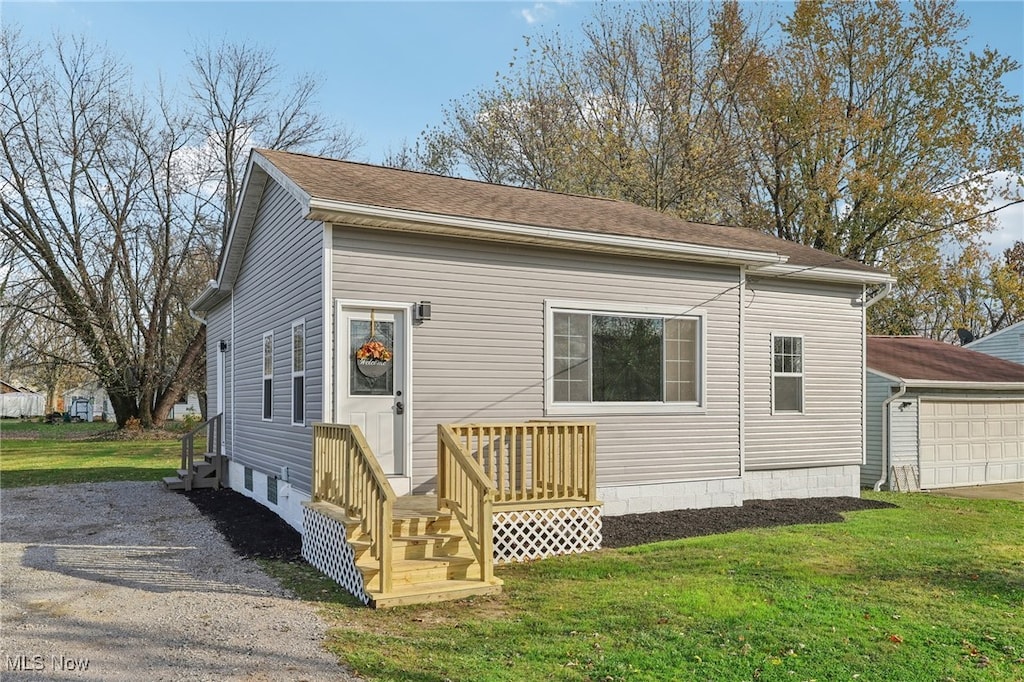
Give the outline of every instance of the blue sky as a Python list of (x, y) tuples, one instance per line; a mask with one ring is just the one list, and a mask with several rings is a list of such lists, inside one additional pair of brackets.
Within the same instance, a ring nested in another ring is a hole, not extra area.
[[(273, 50), (280, 64), (290, 73), (314, 72), (321, 78), (321, 106), (365, 141), (354, 158), (378, 164), (389, 149), (414, 140), (425, 126), (440, 122), (442, 106), (492, 82), (496, 73), (506, 69), (516, 47), (523, 48), (523, 37), (556, 30), (570, 32), (592, 14), (593, 2), (118, 2), (15, 2), (0, 0), (0, 22), (17, 24), (28, 37), (47, 41), (54, 31), (85, 36), (131, 62), (139, 86), (154, 87), (160, 74), (170, 83), (180, 82), (186, 51), (193, 41), (245, 40)], [(988, 45), (1024, 64), (1024, 0), (972, 0), (959, 3), (972, 21), (970, 49), (978, 50)], [(1005, 239), (1024, 239), (1024, 209), (1003, 217)], [(1024, 72), (1018, 71), (1007, 85), (1024, 97)], [(788, 5), (765, 3), (774, 10), (787, 9)]]

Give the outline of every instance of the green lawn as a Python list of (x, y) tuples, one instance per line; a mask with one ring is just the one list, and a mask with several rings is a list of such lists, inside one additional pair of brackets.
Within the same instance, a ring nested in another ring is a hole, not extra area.
[[(921, 495), (868, 494), (897, 504), (900, 508), (854, 512), (841, 524), (776, 528), (682, 540), (498, 568), (506, 590), (499, 596), (446, 604), (373, 611), (356, 605), (337, 586), (305, 564), (263, 563), (304, 599), (318, 602), (331, 628), (326, 646), (342, 660), (370, 679), (433, 682), (468, 680), (607, 680), (814, 681), (998, 682), (1024, 679), (1024, 503), (966, 500)], [(90, 481), (158, 479), (177, 468), (178, 442), (21, 440), (5, 439), (0, 444), (0, 486)]]
[[(152, 441), (139, 440), (121, 441), (74, 440), (111, 430), (110, 424), (69, 424), (53, 425), (3, 422), (0, 426), (0, 488), (39, 485), (126, 480), (140, 481), (157, 480), (172, 474), (180, 465), (181, 442), (172, 440)], [(35, 439), (23, 439), (27, 432), (35, 432), (39, 437)], [(10, 436), (18, 433), (22, 438)]]
[(369, 679), (437, 681), (448, 680), (794, 680), (1007, 681), (1024, 679), (1024, 506), (1019, 503), (889, 494), (870, 495), (899, 504), (899, 508), (848, 513), (846, 523), (747, 531), (549, 560), (497, 569), (506, 586), (503, 595), (451, 604), (373, 611), (358, 607), (313, 573), (298, 566), (270, 566), (307, 598), (317, 600), (331, 624), (328, 648)]

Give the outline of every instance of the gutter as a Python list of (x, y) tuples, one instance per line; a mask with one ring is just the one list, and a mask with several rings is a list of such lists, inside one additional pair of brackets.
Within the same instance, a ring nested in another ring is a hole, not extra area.
[(903, 397), (908, 388), (906, 383), (901, 382), (899, 390), (883, 402), (882, 409), (881, 455), (881, 462), (882, 468), (880, 480), (876, 481), (873, 487), (874, 492), (880, 491), (882, 486), (888, 481), (889, 445), (890, 415), (890, 405), (896, 400)]
[(862, 299), (857, 301), (865, 310), (878, 302), (890, 294), (893, 288), (894, 282), (891, 278), (884, 281), (883, 284), (882, 290), (867, 300)]

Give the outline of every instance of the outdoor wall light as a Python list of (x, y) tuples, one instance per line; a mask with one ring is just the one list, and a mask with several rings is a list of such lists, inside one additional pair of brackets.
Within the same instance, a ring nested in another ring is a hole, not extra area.
[(226, 341), (224, 340), (220, 340), (219, 343), (219, 349), (221, 353), (226, 353), (228, 349), (228, 345)]
[(431, 319), (431, 301), (421, 301), (414, 305), (414, 319), (417, 321), (425, 321)]
[(912, 405), (912, 402), (908, 401), (902, 401), (899, 406), (899, 410), (903, 410)]

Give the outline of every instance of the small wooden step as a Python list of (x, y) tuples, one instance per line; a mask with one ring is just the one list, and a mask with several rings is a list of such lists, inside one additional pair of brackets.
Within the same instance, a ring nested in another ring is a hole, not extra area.
[(478, 580), (449, 580), (395, 586), (389, 593), (384, 593), (368, 591), (371, 601), (373, 608), (387, 608), (409, 604), (429, 603), (459, 599), (475, 596), (491, 595), (501, 593), (502, 581), (496, 578), (493, 583), (485, 583)]
[[(417, 559), (392, 559), (392, 585), (443, 581), (451, 579), (460, 579), (478, 577), (471, 575), (476, 564), (472, 559), (457, 557), (433, 557)], [(364, 575), (364, 584), (370, 589), (378, 589), (378, 569), (375, 563), (363, 563), (358, 559), (356, 565)]]
[(185, 482), (180, 477), (174, 476), (170, 476), (166, 477), (163, 477), (162, 481), (167, 489), (172, 490), (183, 490), (185, 487)]

